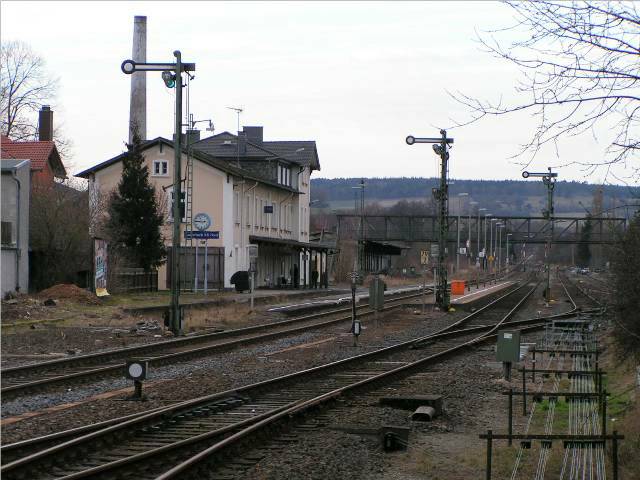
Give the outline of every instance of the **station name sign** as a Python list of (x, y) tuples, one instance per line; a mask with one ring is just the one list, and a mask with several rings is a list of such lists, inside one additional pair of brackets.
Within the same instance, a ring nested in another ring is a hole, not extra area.
[(183, 232), (186, 240), (195, 239), (219, 239), (220, 231), (191, 231), (187, 230)]

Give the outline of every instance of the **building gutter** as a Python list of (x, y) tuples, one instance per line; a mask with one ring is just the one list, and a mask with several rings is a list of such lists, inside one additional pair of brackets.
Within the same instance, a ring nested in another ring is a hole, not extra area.
[(244, 210), (245, 194), (249, 193), (256, 188), (259, 182), (257, 180), (253, 186), (246, 190), (245, 189), (245, 183), (246, 181), (243, 177), (242, 184), (242, 193), (240, 201), (240, 209), (241, 207), (240, 216), (241, 221), (240, 226), (240, 249), (243, 260), (243, 264), (247, 265), (246, 260), (244, 240), (244, 231), (245, 227)]
[(20, 240), (21, 224), (20, 206), (21, 190), (21, 183), (17, 176), (17, 168), (12, 168), (12, 176), (17, 185), (16, 202), (16, 227), (17, 231), (16, 236), (16, 257), (15, 262), (16, 280), (16, 284), (15, 289), (17, 294), (20, 290), (20, 261), (22, 252)]
[[(279, 202), (279, 223), (283, 223), (281, 221), (283, 216), (282, 215), (282, 204), (292, 198), (295, 192), (291, 192), (285, 199)], [(280, 228), (280, 225), (278, 225), (278, 237), (282, 239), (282, 230), (284, 230)]]

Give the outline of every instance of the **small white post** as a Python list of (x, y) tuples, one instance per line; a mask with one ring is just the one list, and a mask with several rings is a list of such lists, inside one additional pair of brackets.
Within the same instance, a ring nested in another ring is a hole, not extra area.
[(254, 279), (255, 274), (252, 270), (250, 273), (250, 283), (251, 281), (250, 288), (250, 307), (252, 311), (254, 307), (254, 284), (255, 280)]
[(205, 239), (204, 268), (204, 287), (203, 291), (206, 296), (208, 292), (208, 239)]
[(438, 283), (436, 272), (436, 267), (434, 267), (433, 270), (433, 304), (432, 311), (434, 310), (437, 303), (437, 287)]
[(196, 239), (195, 248), (195, 264), (194, 285), (194, 290), (193, 288), (194, 293), (197, 293), (198, 273), (198, 242)]
[(423, 270), (423, 285), (422, 306), (422, 314), (425, 314), (426, 306), (426, 289), (427, 273), (428, 267), (424, 265)]

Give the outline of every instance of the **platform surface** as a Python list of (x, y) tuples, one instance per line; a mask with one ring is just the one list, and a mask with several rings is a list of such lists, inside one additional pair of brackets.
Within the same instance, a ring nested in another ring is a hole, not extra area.
[(487, 284), (484, 288), (481, 283), (479, 290), (472, 286), (470, 290), (461, 295), (451, 295), (451, 305), (465, 305), (487, 296), (504, 290), (516, 283), (513, 281), (499, 281), (495, 284), (491, 285)]

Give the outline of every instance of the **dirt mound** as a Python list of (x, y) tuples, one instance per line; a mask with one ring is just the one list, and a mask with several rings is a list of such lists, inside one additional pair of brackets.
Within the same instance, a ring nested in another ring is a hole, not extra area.
[(75, 285), (71, 284), (58, 284), (42, 291), (38, 294), (41, 298), (64, 299), (72, 300), (81, 303), (98, 305), (101, 301), (94, 294)]

